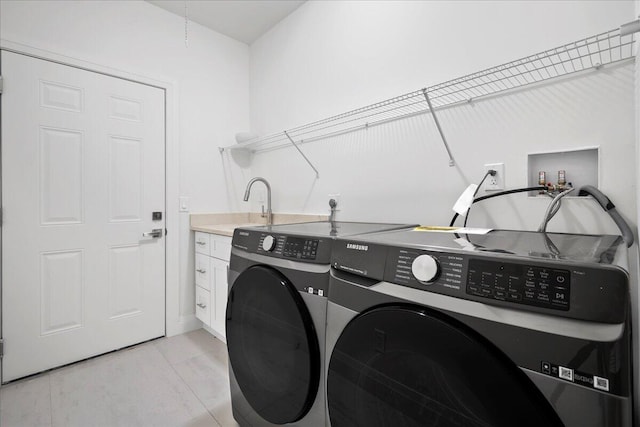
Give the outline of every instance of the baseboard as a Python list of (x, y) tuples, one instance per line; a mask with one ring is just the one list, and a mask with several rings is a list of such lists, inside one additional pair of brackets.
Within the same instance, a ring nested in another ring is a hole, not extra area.
[(226, 338), (212, 329), (208, 326), (203, 324), (202, 327), (205, 330), (219, 340), (226, 344)]
[(179, 321), (171, 324), (167, 323), (166, 328), (166, 336), (169, 337), (181, 334), (202, 328), (203, 324), (200, 320), (196, 318), (194, 314), (187, 315), (181, 316)]

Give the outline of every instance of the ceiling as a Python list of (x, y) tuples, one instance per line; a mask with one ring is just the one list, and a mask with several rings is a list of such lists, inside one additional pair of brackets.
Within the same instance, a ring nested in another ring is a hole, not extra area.
[(307, 0), (189, 0), (185, 1), (165, 0), (146, 0), (150, 3), (182, 17), (185, 17), (185, 4), (188, 19), (239, 41), (250, 44), (303, 4)]

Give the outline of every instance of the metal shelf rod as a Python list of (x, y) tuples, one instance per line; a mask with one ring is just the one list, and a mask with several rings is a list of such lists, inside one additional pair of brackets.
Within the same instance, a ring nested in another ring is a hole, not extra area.
[(319, 173), (318, 171), (307, 157), (300, 149), (296, 144), (294, 140), (290, 137), (286, 130), (284, 133), (293, 145), (298, 151), (310, 166), (316, 173), (316, 178), (319, 178)]
[(449, 167), (455, 166), (455, 162), (452, 155), (451, 151), (438, 119), (429, 97), (427, 89), (425, 87), (422, 91), (425, 98), (434, 121), (442, 139), (444, 145), (449, 157)]

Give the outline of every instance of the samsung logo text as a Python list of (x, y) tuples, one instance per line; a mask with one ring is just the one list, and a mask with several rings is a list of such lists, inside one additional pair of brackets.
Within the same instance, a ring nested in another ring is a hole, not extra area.
[(346, 247), (348, 248), (346, 249), (351, 249), (361, 251), (368, 251), (368, 245), (363, 245), (357, 244), (347, 243)]

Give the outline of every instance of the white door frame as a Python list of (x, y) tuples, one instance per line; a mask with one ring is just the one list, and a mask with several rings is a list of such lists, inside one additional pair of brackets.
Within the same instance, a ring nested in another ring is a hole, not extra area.
[[(167, 234), (165, 238), (165, 327), (166, 335), (170, 336), (198, 328), (200, 323), (193, 314), (183, 316), (180, 312), (180, 291), (179, 268), (180, 252), (179, 243), (180, 239), (179, 196), (179, 183), (178, 106), (178, 87), (177, 83), (146, 76), (136, 74), (106, 66), (58, 54), (53, 52), (14, 42), (4, 39), (0, 39), (0, 49), (86, 70), (159, 88), (165, 90), (165, 209)], [(2, 314), (0, 305), (0, 329), (2, 326)], [(0, 282), (0, 292), (3, 287)]]

